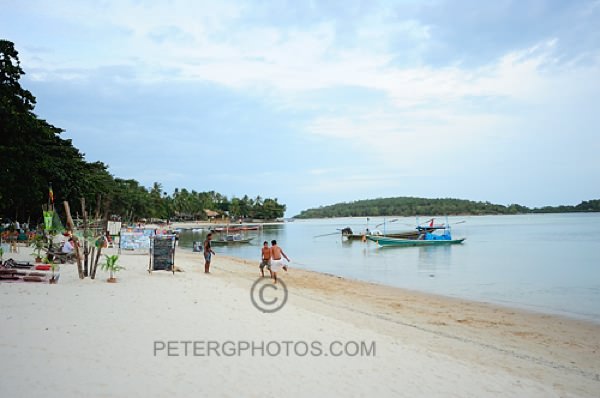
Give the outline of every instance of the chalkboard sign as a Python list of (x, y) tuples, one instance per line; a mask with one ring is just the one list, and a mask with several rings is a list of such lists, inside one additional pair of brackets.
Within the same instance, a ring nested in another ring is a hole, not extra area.
[(170, 271), (174, 272), (175, 237), (174, 235), (159, 235), (151, 238), (150, 263), (149, 272), (161, 270)]

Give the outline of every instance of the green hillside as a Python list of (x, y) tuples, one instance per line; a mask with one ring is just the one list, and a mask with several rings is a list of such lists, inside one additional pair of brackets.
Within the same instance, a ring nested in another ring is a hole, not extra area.
[(434, 199), (410, 197), (396, 197), (361, 200), (350, 202), (346, 202), (304, 210), (293, 218), (315, 218), (377, 216), (404, 216), (427, 215), (475, 215), (498, 214), (543, 213), (584, 212), (600, 212), (600, 199), (585, 201), (576, 206), (561, 206), (553, 207), (549, 206), (531, 209), (517, 204), (512, 204), (508, 206), (496, 204), (459, 199), (446, 198)]

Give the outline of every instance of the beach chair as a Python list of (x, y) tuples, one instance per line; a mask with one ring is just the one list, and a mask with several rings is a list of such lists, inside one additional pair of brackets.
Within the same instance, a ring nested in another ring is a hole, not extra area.
[(27, 269), (31, 268), (35, 265), (33, 264), (32, 264), (28, 261), (17, 261), (11, 258), (4, 262), (3, 267), (8, 268)]
[(47, 253), (47, 257), (50, 258), (57, 259), (61, 264), (70, 263), (74, 263), (76, 260), (76, 256), (75, 252), (67, 253), (66, 253), (59, 251), (48, 251)]

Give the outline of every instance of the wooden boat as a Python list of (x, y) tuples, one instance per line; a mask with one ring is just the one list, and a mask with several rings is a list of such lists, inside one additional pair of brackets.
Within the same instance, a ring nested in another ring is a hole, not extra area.
[[(377, 243), (381, 246), (397, 246), (401, 247), (414, 246), (433, 246), (457, 244), (461, 244), (466, 238), (453, 239), (451, 233), (451, 227), (447, 220), (445, 224), (434, 224), (434, 217), (425, 223), (424, 225), (417, 222), (416, 232), (418, 236), (414, 237), (404, 238), (398, 238), (387, 236), (381, 236), (371, 235), (366, 238)], [(441, 233), (436, 233), (437, 231), (441, 231)]]
[(416, 239), (419, 235), (419, 231), (407, 231), (387, 233), (385, 235), (378, 231), (377, 230), (363, 233), (359, 234), (352, 233), (350, 229), (350, 233), (342, 231), (342, 237), (343, 237), (349, 240), (362, 240), (368, 236), (375, 236), (396, 238), (407, 239)]
[(410, 239), (392, 238), (384, 236), (367, 236), (367, 239), (373, 241), (377, 243), (381, 246), (398, 246), (402, 247), (417, 246), (437, 246), (442, 245), (461, 244), (467, 238), (451, 239)]
[[(416, 240), (423, 239), (428, 233), (430, 234), (442, 229), (445, 236), (450, 234), (450, 227), (448, 223), (444, 224), (434, 224), (435, 219), (431, 218), (424, 223), (419, 223), (417, 217), (417, 224), (415, 230), (383, 233), (376, 229), (371, 231), (368, 228), (360, 234), (355, 234), (349, 226), (341, 230), (342, 236), (350, 240), (362, 240), (366, 241), (366, 238), (372, 237), (375, 238), (380, 238), (384, 237), (397, 239)], [(399, 220), (397, 219), (393, 219), (388, 223), (392, 223)], [(434, 237), (430, 240), (434, 240), (437, 235), (428, 235)], [(387, 223), (378, 224), (376, 228)], [(369, 239), (374, 241), (376, 239)], [(444, 240), (449, 240), (445, 238)]]
[(363, 240), (369, 236), (380, 237), (384, 237), (404, 239), (417, 239), (423, 234), (427, 232), (433, 232), (440, 229), (445, 229), (445, 225), (437, 225), (433, 226), (417, 226), (415, 230), (406, 231), (402, 231), (383, 233), (377, 229), (370, 231), (369, 229), (359, 234), (355, 234), (349, 226), (341, 230), (342, 236), (349, 240)]
[(240, 234), (227, 234), (217, 239), (214, 239), (210, 242), (214, 245), (225, 245), (242, 244), (246, 244), (251, 242), (255, 237), (245, 238)]
[(233, 232), (252, 231), (259, 230), (261, 226), (259, 225), (237, 225), (233, 226), (217, 227), (211, 229), (211, 232), (216, 233), (224, 232), (226, 233)]

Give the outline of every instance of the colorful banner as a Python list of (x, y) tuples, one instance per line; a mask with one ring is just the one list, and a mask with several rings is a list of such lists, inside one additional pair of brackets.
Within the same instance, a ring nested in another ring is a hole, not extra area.
[(146, 249), (150, 249), (150, 242), (151, 232), (144, 231), (128, 232), (122, 231), (120, 235), (120, 248), (128, 250)]
[(44, 227), (45, 231), (46, 229), (47, 231), (52, 229), (52, 223), (54, 215), (54, 212), (52, 211), (43, 211)]

